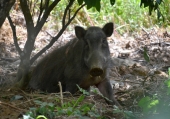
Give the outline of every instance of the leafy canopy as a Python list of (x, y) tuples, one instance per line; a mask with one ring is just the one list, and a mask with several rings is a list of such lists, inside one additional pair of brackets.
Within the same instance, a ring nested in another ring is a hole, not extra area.
[[(145, 6), (143, 7), (149, 7), (149, 12), (150, 16), (153, 10), (157, 10), (157, 14), (159, 19), (161, 15), (162, 17), (161, 11), (160, 13), (159, 5), (164, 1), (162, 0), (141, 0), (140, 7), (143, 5)], [(82, 5), (84, 1), (87, 6), (87, 9), (89, 9), (93, 7), (95, 7), (97, 11), (101, 12), (100, 11), (101, 7), (100, 2), (102, 0), (78, 0), (79, 5)], [(110, 0), (110, 4), (113, 6), (115, 4), (116, 0)]]

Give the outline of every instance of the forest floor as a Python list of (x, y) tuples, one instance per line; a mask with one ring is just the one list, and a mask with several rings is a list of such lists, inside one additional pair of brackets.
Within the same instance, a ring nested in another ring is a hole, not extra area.
[[(165, 93), (161, 88), (165, 87), (164, 83), (168, 78), (168, 67), (170, 67), (170, 29), (154, 27), (149, 29), (145, 28), (141, 28), (141, 32), (135, 32), (130, 34), (126, 34), (120, 35), (115, 29), (114, 33), (108, 40), (112, 58), (113, 58), (113, 65), (111, 69), (110, 75), (110, 79), (115, 89), (115, 96), (119, 103), (122, 105), (124, 112), (120, 113), (114, 111), (117, 109), (107, 105), (101, 96), (95, 93), (85, 97), (81, 104), (89, 103), (94, 104), (96, 110), (92, 113), (88, 113), (84, 118), (97, 118), (98, 114), (102, 115), (106, 119), (120, 119), (124, 117), (125, 111), (132, 112), (136, 117), (144, 119), (150, 119), (154, 117), (151, 113), (148, 117), (144, 117), (141, 109), (138, 105), (139, 100), (146, 96), (150, 96), (156, 94), (165, 98), (166, 98)], [(6, 21), (0, 30), (0, 95), (0, 119), (11, 119), (22, 118), (22, 116), (27, 114), (32, 107), (37, 108), (43, 106), (41, 102), (46, 104), (52, 104), (60, 106), (62, 102), (57, 101), (57, 97), (61, 97), (59, 93), (53, 94), (44, 94), (37, 92), (32, 93), (21, 90), (14, 90), (10, 88), (5, 88), (8, 84), (12, 85), (14, 81), (20, 60), (14, 45), (12, 33), (8, 21)], [(57, 31), (53, 29), (47, 30), (43, 29), (36, 39), (35, 47), (32, 56), (36, 53), (42, 48), (50, 42), (51, 37), (55, 35)], [(14, 14), (13, 20), (17, 28), (18, 42), (20, 47), (23, 49), (27, 34), (23, 19), (21, 16), (17, 15), (16, 18)], [(63, 35), (59, 39), (50, 50), (51, 50), (64, 44), (74, 37), (74, 30), (70, 31), (65, 31)], [(73, 96), (63, 98), (63, 102), (68, 102), (74, 100), (76, 101), (81, 95)], [(75, 118), (74, 116), (60, 115), (54, 118)], [(149, 62), (146, 61), (144, 57), (149, 58)], [(147, 51), (144, 56), (144, 47)], [(47, 112), (49, 116), (54, 113)], [(164, 115), (165, 117), (160, 119), (169, 119)], [(53, 112), (58, 111), (56, 108)], [(147, 53), (149, 57), (145, 57)], [(158, 113), (158, 117), (162, 117)], [(38, 104), (37, 100), (41, 101)], [(44, 53), (45, 55), (49, 50)]]

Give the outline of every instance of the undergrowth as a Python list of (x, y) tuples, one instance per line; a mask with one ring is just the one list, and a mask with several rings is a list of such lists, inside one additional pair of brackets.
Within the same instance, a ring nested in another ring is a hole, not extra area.
[(138, 103), (138, 106), (142, 108), (143, 112), (142, 111), (143, 118), (148, 119), (169, 119), (170, 115), (170, 86), (170, 69), (169, 67), (168, 73), (169, 77), (168, 80), (165, 80), (164, 85), (160, 91), (163, 93), (158, 93), (156, 92), (150, 96), (143, 97)]
[[(30, 107), (29, 111), (27, 112), (23, 115), (23, 119), (55, 119), (63, 117), (67, 118), (86, 119), (108, 119), (113, 117), (114, 115), (116, 119), (117, 118), (131, 119), (135, 119), (135, 117), (132, 111), (124, 110), (119, 109), (117, 106), (113, 106), (109, 108), (108, 107), (98, 106), (94, 103), (88, 102), (85, 101), (85, 96), (89, 95), (89, 92), (86, 91), (79, 87), (78, 87), (81, 93), (82, 91), (82, 95), (81, 95), (77, 98), (60, 104), (60, 105), (55, 104), (57, 103), (47, 102), (41, 101), (36, 99), (34, 102), (36, 106), (34, 107)], [(56, 96), (53, 100), (59, 104), (59, 102), (62, 100)], [(101, 96), (101, 94), (97, 93), (97, 92), (94, 88), (93, 92), (98, 94)], [(102, 96), (104, 99), (105, 97)]]

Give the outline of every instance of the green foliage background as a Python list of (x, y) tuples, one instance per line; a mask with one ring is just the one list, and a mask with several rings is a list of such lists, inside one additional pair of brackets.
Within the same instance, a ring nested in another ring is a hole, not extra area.
[[(162, 26), (167, 27), (170, 23), (170, 4), (163, 4), (170, 2), (170, 0), (164, 0), (164, 3), (160, 5), (160, 10), (164, 17), (164, 23), (163, 21), (163, 17), (161, 17), (158, 21), (157, 15), (157, 11), (152, 11), (152, 13), (150, 17), (148, 7), (144, 8), (144, 6), (140, 7), (140, 4), (141, 0), (125, 0), (127, 1), (120, 0), (116, 0), (115, 4), (113, 6), (111, 5), (109, 0), (101, 0), (100, 3), (101, 5), (100, 12), (97, 11), (96, 8), (92, 7), (91, 9), (87, 9), (91, 7), (91, 6), (84, 7), (78, 14), (72, 24), (76, 24), (84, 26), (99, 25), (99, 26), (111, 21), (115, 23), (116, 25), (117, 31), (122, 34), (122, 33), (129, 32), (138, 31), (142, 27), (150, 28), (156, 25), (161, 27)], [(63, 12), (65, 8), (65, 4), (68, 0), (62, 0), (52, 13), (53, 16), (55, 16), (57, 21), (59, 21), (62, 19), (59, 17)], [(78, 8), (79, 4), (78, 3), (79, 0), (77, 0), (74, 4), (73, 8)], [(74, 9), (71, 11), (74, 12)]]

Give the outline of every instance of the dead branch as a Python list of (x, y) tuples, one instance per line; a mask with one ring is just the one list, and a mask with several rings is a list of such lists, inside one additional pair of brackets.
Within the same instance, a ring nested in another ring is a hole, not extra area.
[(0, 101), (0, 105), (5, 105), (3, 106), (14, 108), (15, 110), (21, 112), (19, 111), (24, 111), (25, 112), (27, 110), (18, 108), (11, 104), (5, 103)]
[(63, 94), (61, 82), (58, 83), (60, 84), (58, 84), (60, 89), (60, 93), (61, 105), (63, 105)]

